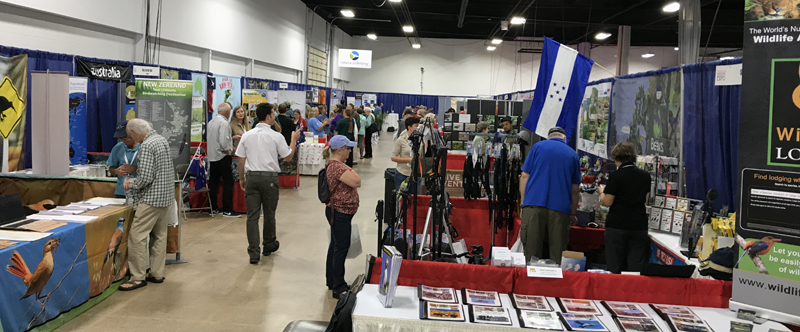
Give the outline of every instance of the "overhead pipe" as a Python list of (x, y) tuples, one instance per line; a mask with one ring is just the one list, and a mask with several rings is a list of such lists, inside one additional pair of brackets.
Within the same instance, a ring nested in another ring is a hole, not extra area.
[(458, 20), (458, 28), (462, 28), (466, 14), (466, 12), (469, 0), (462, 0), (461, 7)]

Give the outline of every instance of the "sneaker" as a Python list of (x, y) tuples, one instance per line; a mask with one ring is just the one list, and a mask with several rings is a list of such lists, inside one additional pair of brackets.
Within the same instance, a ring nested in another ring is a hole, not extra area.
[(234, 212), (226, 212), (222, 213), (224, 217), (227, 217), (238, 218), (242, 215), (240, 213)]
[(279, 249), (280, 245), (279, 241), (275, 241), (275, 244), (274, 249), (267, 249), (265, 245), (263, 252), (262, 253), (263, 256), (269, 256), (273, 253), (277, 251)]

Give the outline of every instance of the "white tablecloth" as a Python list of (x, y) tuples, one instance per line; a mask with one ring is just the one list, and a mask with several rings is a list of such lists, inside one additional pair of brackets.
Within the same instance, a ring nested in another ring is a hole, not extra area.
[(320, 170), (324, 167), (325, 161), (322, 156), (322, 152), (325, 148), (325, 144), (315, 143), (302, 143), (298, 150), (299, 155), (298, 158), (298, 170), (301, 175), (317, 175)]
[[(353, 331), (360, 332), (400, 332), (445, 331), (449, 332), (486, 331), (532, 331), (532, 329), (520, 328), (516, 311), (513, 307), (507, 294), (500, 294), (502, 304), (509, 312), (513, 323), (512, 327), (469, 323), (467, 310), (469, 306), (464, 306), (464, 313), (467, 318), (465, 322), (445, 322), (419, 319), (419, 302), (416, 288), (410, 287), (398, 286), (392, 308), (384, 308), (377, 297), (379, 286), (367, 283), (357, 297), (357, 301), (353, 314)], [(698, 317), (706, 321), (713, 330), (718, 332), (730, 330), (730, 321), (734, 320), (744, 322), (735, 318), (736, 313), (726, 309), (690, 307)], [(604, 315), (599, 317), (603, 324), (612, 332), (620, 331), (609, 312), (601, 305), (599, 300), (594, 302)], [(789, 331), (787, 327), (779, 323), (769, 321), (760, 325), (754, 324), (753, 332), (768, 332), (770, 328), (782, 331)], [(671, 331), (668, 324), (655, 313), (649, 305), (643, 303), (642, 307), (657, 323), (663, 332)], [(548, 298), (549, 303), (556, 311), (560, 311), (556, 298)], [(457, 292), (460, 300), (462, 294)]]
[(387, 113), (384, 115), (382, 129), (383, 131), (387, 131), (389, 127), (394, 127), (396, 132), (398, 130), (399, 120), (399, 115), (395, 113)]

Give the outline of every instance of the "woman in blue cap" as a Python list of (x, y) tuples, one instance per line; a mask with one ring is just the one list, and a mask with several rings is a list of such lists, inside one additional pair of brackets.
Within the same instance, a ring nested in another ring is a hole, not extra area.
[(344, 278), (345, 272), (345, 260), (350, 247), (351, 221), (359, 206), (359, 198), (357, 188), (361, 187), (361, 179), (345, 162), (351, 155), (352, 148), (358, 144), (343, 135), (336, 135), (331, 140), (328, 147), (323, 151), (323, 158), (331, 158), (326, 167), (326, 172), (330, 194), (330, 200), (326, 208), (326, 217), (331, 227), (331, 241), (327, 252), (326, 269), (326, 284), (332, 292), (332, 296), (338, 299), (341, 294), (348, 290), (348, 286)]

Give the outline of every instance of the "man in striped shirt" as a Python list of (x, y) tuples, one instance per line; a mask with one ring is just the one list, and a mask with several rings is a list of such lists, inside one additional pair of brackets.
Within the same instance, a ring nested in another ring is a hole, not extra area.
[[(135, 190), (134, 202), (137, 206), (135, 216), (130, 229), (128, 243), (128, 260), (131, 276), (129, 281), (118, 288), (123, 291), (133, 290), (146, 286), (147, 282), (160, 283), (164, 281), (164, 270), (166, 254), (167, 227), (169, 218), (168, 213), (169, 209), (175, 202), (175, 192), (174, 188), (175, 172), (168, 142), (165, 138), (155, 133), (150, 124), (142, 119), (134, 119), (127, 122), (127, 133), (135, 142), (140, 143), (138, 172), (138, 177), (127, 179), (124, 184), (125, 191), (131, 189)], [(150, 239), (149, 248), (149, 256), (147, 246), (148, 238)], [(150, 268), (150, 273), (145, 272)]]

